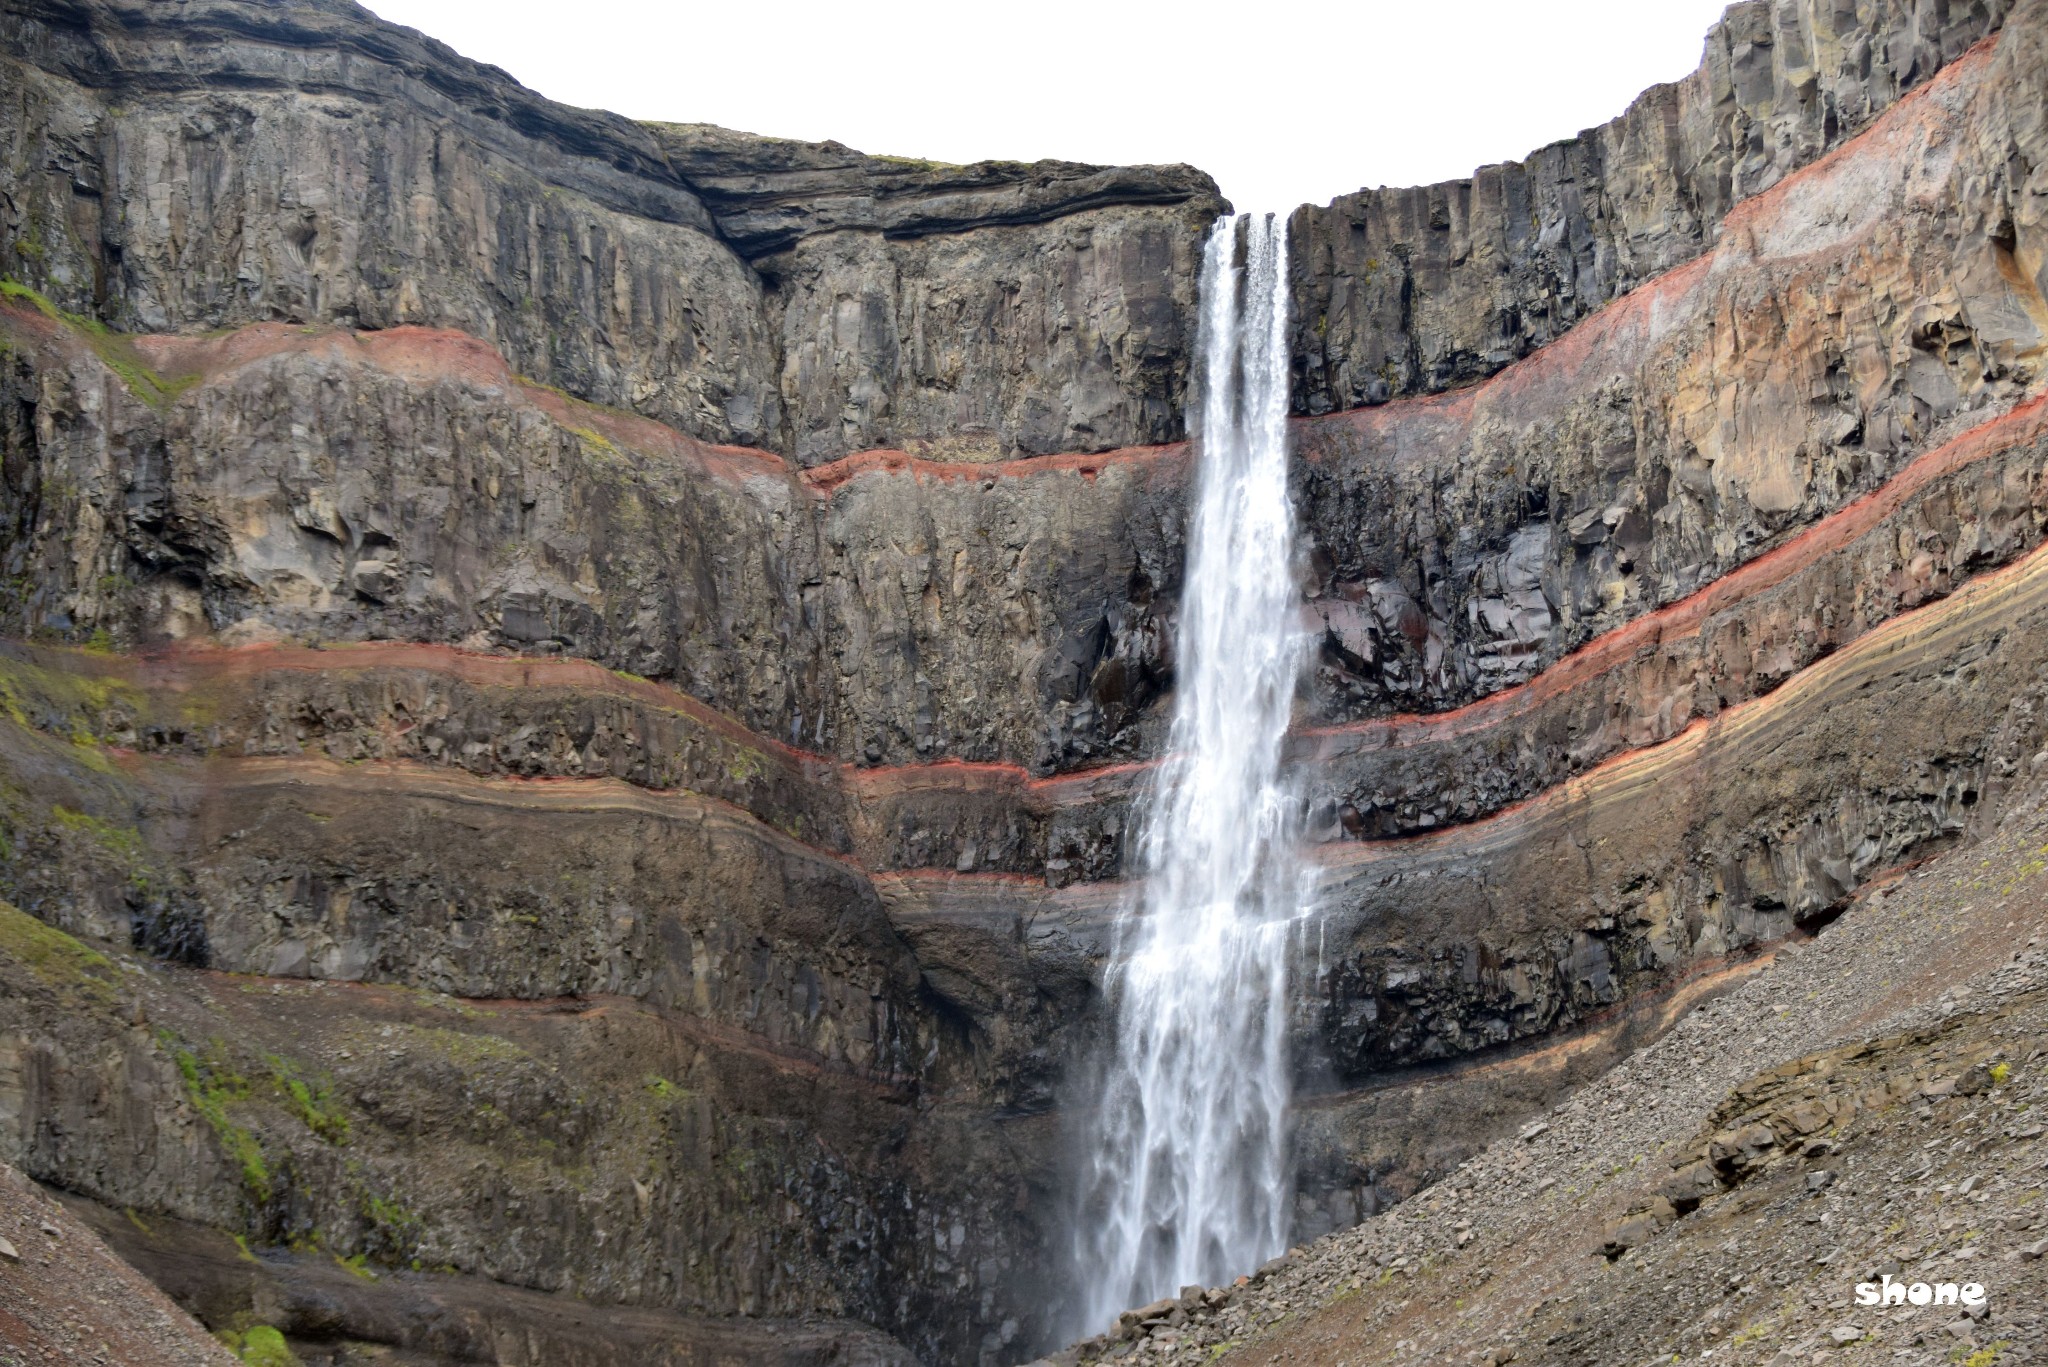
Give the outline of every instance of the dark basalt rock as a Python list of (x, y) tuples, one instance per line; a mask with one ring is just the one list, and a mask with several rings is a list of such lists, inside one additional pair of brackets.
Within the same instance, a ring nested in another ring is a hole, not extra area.
[(1733, 5), (1708, 35), (1702, 67), (1682, 82), (1654, 87), (1617, 120), (1466, 179), (1426, 187), (1367, 189), (1293, 215), (1297, 412), (1316, 414), (1455, 388), (1496, 373), (1632, 289), (1699, 256), (1718, 240), (1727, 211), (1859, 134), (1873, 119), (1999, 27), (2014, 6), (2007, 0), (1883, 0), (1876, 4), (1799, 7), (1752, 1)]
[(1207, 175), (1191, 167), (1102, 167), (1068, 162), (948, 164), (864, 154), (835, 143), (811, 143), (746, 134), (707, 124), (652, 123), (645, 125), (671, 165), (712, 211), (726, 240), (749, 261), (771, 256), (806, 238), (841, 231), (876, 231), (889, 238), (910, 239), (982, 228), (1039, 224), (1090, 209), (1126, 205), (1213, 203), (1217, 188)]
[(811, 464), (865, 448), (923, 444), (977, 460), (1173, 440), (1179, 433), (1193, 331), (1194, 252), (1221, 203), (1209, 178), (1187, 167), (1103, 168), (1054, 163), (946, 168), (692, 126), (643, 124), (546, 102), (504, 74), (339, 0), (306, 5), (206, 0), (169, 11), (137, 0), (23, 1), (0, 10), (0, 38), (20, 132), (1, 164), (0, 272), (38, 287), (63, 306), (130, 331), (205, 329), (269, 319), (379, 327), (411, 322), (459, 328), (498, 344), (516, 369), (595, 401), (629, 408), (706, 439), (773, 447)]
[[(565, 108), (339, 0), (0, 0), (0, 398), (0, 788), (0, 996), (0, 1158), (88, 1199), (251, 1239), (445, 1270), (432, 1290), (358, 1294), (292, 1331), (412, 1349), (404, 1306), (439, 1304), (463, 1353), (489, 1323), (556, 1325), (573, 1305), (621, 1306), (621, 1344), (675, 1332), (709, 1350), (894, 1361), (883, 1331), (930, 1363), (1015, 1361), (1053, 1332), (1062, 1090), (1101, 1023), (1098, 979), (1133, 813), (1165, 737), (1191, 466), (1183, 446), (1199, 244), (1221, 201), (1191, 169), (931, 163)], [(1294, 216), (1302, 611), (1318, 646), (1294, 738), (1328, 903), (1294, 1020), (1305, 1107), (1300, 1229), (1324, 1230), (1399, 1198), (1659, 1027), (1639, 1005), (1827, 916), (1882, 867), (1970, 837), (2043, 742), (2048, 326), (2048, 10), (1993, 0), (1888, 0), (1855, 8), (1739, 4), (1710, 39), (1706, 67), (1602, 129), (1450, 187), (1362, 193)], [(1532, 1055), (1567, 1030), (1598, 1048), (1462, 1087), (1471, 1060)], [(272, 1297), (329, 1293), (279, 1254)], [(1168, 1334), (1186, 1299), (1135, 1323)]]

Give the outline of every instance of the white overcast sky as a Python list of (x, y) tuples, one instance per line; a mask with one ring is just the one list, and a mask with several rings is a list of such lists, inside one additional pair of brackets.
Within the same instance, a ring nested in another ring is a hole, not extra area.
[(556, 100), (644, 119), (713, 123), (764, 134), (840, 142), (867, 152), (949, 161), (1062, 159), (1104, 163), (1188, 162), (1210, 172), (1239, 209), (1283, 209), (1368, 186), (1421, 184), (1467, 175), (1478, 165), (1513, 159), (1619, 114), (1643, 88), (1690, 73), (1725, 0), (1244, 0), (1232, 7), (1102, 0), (1039, 0), (1035, 3), (911, 0), (672, 3), (650, 0), (368, 0), (382, 17), (418, 28)]

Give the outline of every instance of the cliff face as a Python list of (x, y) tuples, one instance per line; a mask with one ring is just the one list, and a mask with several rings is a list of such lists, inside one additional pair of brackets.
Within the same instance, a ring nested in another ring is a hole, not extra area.
[[(491, 1360), (493, 1324), (596, 1364), (667, 1344), (675, 1359), (1013, 1361), (1049, 1333), (1062, 1206), (1056, 1101), (1097, 1026), (1096, 978), (1131, 814), (1164, 734), (1191, 462), (1180, 436), (1200, 240), (1219, 202), (1186, 168), (945, 167), (561, 108), (347, 4), (4, 2), (0, 139), (0, 893), (0, 1157), (107, 1212), (102, 1231), (211, 1323), (266, 1314), (306, 1345), (364, 1338), (442, 1361)], [(1606, 128), (1457, 186), (1356, 196), (1294, 217), (1303, 613), (1319, 644), (1292, 745), (1326, 877), (1321, 954), (1299, 981), (1304, 1233), (1358, 1219), (1658, 1029), (1681, 984), (1825, 917), (1875, 873), (1977, 831), (2043, 742), (2037, 642), (2048, 471), (2048, 8), (1904, 0), (1855, 8), (1737, 6), (1709, 39), (1707, 66)], [(1405, 1091), (1416, 1076), (1562, 1037), (1580, 1061), (1552, 1075)], [(394, 1275), (334, 1282), (334, 1258)], [(584, 1302), (632, 1308), (583, 1331)], [(246, 1271), (227, 1235), (269, 1250)]]
[(1850, 139), (1901, 97), (1999, 27), (2014, 6), (2007, 0), (1843, 0), (1806, 6), (1747, 0), (1733, 5), (1708, 35), (1703, 64), (1689, 79), (1648, 91), (1619, 119), (1537, 152), (1524, 162), (1483, 168), (1473, 178), (1420, 188), (1364, 190), (1320, 208), (1303, 206), (1290, 221), (1296, 253), (1297, 411), (1316, 414), (1451, 388), (1485, 377), (1557, 338), (1614, 299), (1699, 256), (1720, 240), (1728, 211)]
[(430, 321), (490, 342), (516, 371), (657, 419), (695, 437), (776, 447), (809, 464), (868, 447), (927, 444), (973, 460), (1170, 440), (1180, 419), (1195, 274), (1188, 245), (1220, 207), (1211, 181), (1186, 167), (1115, 171), (1069, 165), (929, 167), (710, 130), (652, 126), (553, 105), (415, 33), (376, 23), (345, 0), (297, 5), (211, 4), (170, 14), (151, 4), (11, 6), (7, 10), (9, 240), (0, 270), (125, 331), (212, 329), (274, 319), (375, 328)]

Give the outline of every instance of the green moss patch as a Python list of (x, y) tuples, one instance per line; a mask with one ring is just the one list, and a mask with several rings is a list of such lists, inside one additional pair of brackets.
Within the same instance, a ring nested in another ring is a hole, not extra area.
[(287, 1059), (273, 1055), (267, 1058), (273, 1084), (287, 1109), (321, 1140), (334, 1145), (347, 1144), (350, 1124), (346, 1111), (335, 1097), (332, 1080), (325, 1077), (309, 1080), (301, 1076)]
[(108, 369), (114, 372), (137, 398), (153, 407), (163, 407), (194, 385), (200, 377), (197, 373), (174, 376), (161, 375), (145, 362), (128, 335), (116, 332), (97, 320), (63, 311), (38, 291), (13, 279), (0, 278), (0, 298), (29, 304), (46, 317), (61, 323), (79, 337)]
[(362, 1202), (359, 1213), (369, 1228), (371, 1255), (388, 1264), (401, 1265), (416, 1258), (423, 1231), (423, 1222), (418, 1215), (395, 1198), (366, 1195)]
[(51, 808), (52, 821), (60, 828), (90, 839), (112, 857), (125, 861), (140, 861), (144, 855), (144, 847), (138, 831), (57, 804)]
[[(107, 734), (126, 730), (150, 712), (150, 699), (144, 691), (124, 679), (105, 677), (88, 664), (83, 672), (75, 673), (0, 655), (0, 713), (20, 726), (62, 738), (82, 747), (105, 745)], [(84, 655), (99, 654), (89, 648), (79, 651)]]
[(644, 1083), (645, 1089), (657, 1102), (665, 1104), (685, 1101), (693, 1098), (696, 1094), (691, 1089), (677, 1084), (664, 1077), (657, 1075), (648, 1075)]
[(223, 1330), (216, 1336), (248, 1367), (301, 1367), (300, 1360), (292, 1353), (279, 1330), (269, 1325), (257, 1325), (244, 1330)]
[(115, 1005), (117, 966), (106, 956), (4, 901), (0, 901), (0, 954), (21, 965), (47, 985), (69, 997), (101, 1006)]
[(251, 1131), (237, 1123), (230, 1110), (252, 1099), (250, 1082), (234, 1068), (219, 1043), (211, 1044), (203, 1054), (184, 1047), (166, 1032), (159, 1037), (173, 1057), (193, 1107), (213, 1130), (229, 1160), (240, 1169), (245, 1187), (258, 1204), (267, 1204), (276, 1189), (260, 1143)]
[[(88, 847), (97, 858), (85, 860), (87, 866), (97, 865), (119, 875), (130, 888), (147, 897), (158, 889), (157, 870), (138, 830), (55, 803), (49, 810), (49, 830)], [(70, 853), (79, 852), (75, 843)]]

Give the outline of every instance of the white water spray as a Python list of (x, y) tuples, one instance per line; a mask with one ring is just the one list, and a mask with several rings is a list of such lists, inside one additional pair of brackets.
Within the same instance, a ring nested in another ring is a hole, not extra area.
[(1310, 878), (1298, 849), (1298, 802), (1280, 778), (1281, 753), (1306, 644), (1299, 623), (1287, 474), (1288, 365), (1285, 220), (1254, 216), (1223, 219), (1207, 241), (1201, 286), (1201, 398), (1191, 424), (1199, 459), (1198, 487), (1177, 641), (1177, 688), (1170, 742), (1136, 840), (1142, 887), (1120, 918), (1108, 981), (1116, 1008), (1116, 1035), (1086, 1169), (1077, 1263), (1087, 1326), (1098, 1330), (1118, 1312), (1194, 1284), (1215, 1285), (1282, 1250), (1293, 1196), (1288, 1150), (1287, 982), (1295, 922), (1309, 907)]

